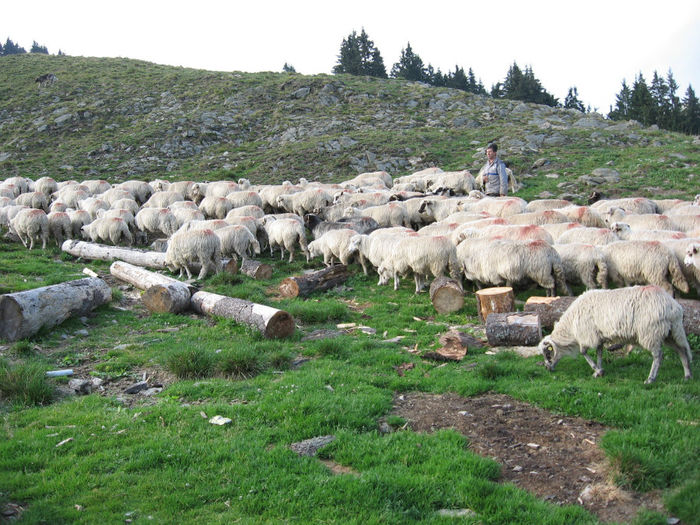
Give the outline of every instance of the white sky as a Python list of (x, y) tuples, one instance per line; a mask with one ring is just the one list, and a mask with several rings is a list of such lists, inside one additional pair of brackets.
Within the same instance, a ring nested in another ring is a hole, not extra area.
[(137, 58), (157, 63), (220, 71), (280, 71), (286, 61), (303, 74), (330, 73), (336, 62), (342, 40), (353, 30), (364, 28), (379, 50), (389, 71), (408, 41), (422, 60), (445, 73), (456, 66), (471, 68), (487, 89), (504, 78), (514, 60), (521, 68), (530, 65), (545, 89), (563, 102), (569, 87), (576, 85), (581, 100), (606, 115), (625, 77), (630, 86), (640, 71), (649, 85), (654, 69), (664, 76), (670, 67), (679, 86), (678, 94), (682, 99), (689, 84), (700, 95), (700, 2), (696, 0), (667, 0), (659, 3), (646, 0), (590, 0), (578, 2), (547, 0), (454, 1), (378, 0), (295, 0), (167, 1), (151, 0), (108, 2), (97, 0), (36, 0), (4, 2), (0, 12), (0, 40), (3, 44), (8, 37), (29, 51), (34, 39), (54, 54), (60, 49), (69, 55)]

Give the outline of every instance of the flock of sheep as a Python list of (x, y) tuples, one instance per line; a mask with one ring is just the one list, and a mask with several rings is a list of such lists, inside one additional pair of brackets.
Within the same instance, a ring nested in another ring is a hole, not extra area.
[[(687, 294), (692, 287), (700, 297), (700, 195), (692, 202), (675, 199), (622, 198), (581, 206), (559, 199), (540, 199), (529, 202), (517, 197), (486, 197), (477, 188), (478, 181), (467, 171), (445, 172), (436, 167), (394, 179), (385, 172), (364, 173), (337, 185), (300, 180), (298, 184), (254, 185), (247, 180), (209, 182), (129, 181), (114, 185), (102, 180), (56, 182), (48, 176), (35, 181), (15, 176), (0, 182), (0, 224), (30, 249), (40, 242), (43, 249), (52, 238), (60, 246), (65, 239), (85, 238), (92, 241), (128, 245), (166, 244), (166, 261), (173, 271), (192, 277), (192, 268), (201, 267), (199, 279), (220, 269), (222, 257), (255, 257), (264, 249), (288, 253), (290, 263), (299, 250), (306, 258), (323, 257), (324, 264), (359, 262), (365, 274), (376, 270), (380, 286), (393, 281), (396, 290), (401, 278), (414, 277), (416, 294), (422, 290), (429, 278), (448, 274), (459, 282), (470, 281), (478, 287), (505, 285), (516, 287), (533, 282), (546, 290), (547, 295), (570, 294), (569, 284), (582, 284), (588, 289), (606, 289), (611, 282), (618, 286), (653, 285), (673, 295), (675, 289)], [(598, 374), (601, 364), (591, 363)]]

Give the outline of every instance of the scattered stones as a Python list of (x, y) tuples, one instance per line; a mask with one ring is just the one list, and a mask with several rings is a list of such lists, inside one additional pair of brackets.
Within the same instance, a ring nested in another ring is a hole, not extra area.
[(292, 450), (301, 456), (305, 456), (310, 457), (315, 456), (318, 451), (319, 450), (336, 439), (334, 435), (325, 435), (304, 440), (290, 445), (290, 449)]
[(87, 395), (92, 392), (93, 384), (91, 380), (85, 379), (71, 379), (68, 384), (70, 388), (74, 390), (78, 395)]

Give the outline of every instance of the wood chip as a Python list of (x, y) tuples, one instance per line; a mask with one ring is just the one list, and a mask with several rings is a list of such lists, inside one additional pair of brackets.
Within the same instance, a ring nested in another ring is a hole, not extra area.
[(68, 438), (59, 442), (55, 447), (57, 448), (69, 442), (73, 441), (73, 438), (71, 437), (69, 438)]

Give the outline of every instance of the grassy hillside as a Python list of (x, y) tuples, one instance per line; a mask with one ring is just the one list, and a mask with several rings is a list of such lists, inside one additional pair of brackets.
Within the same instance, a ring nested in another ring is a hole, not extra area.
[[(102, 177), (113, 182), (129, 178), (210, 179), (247, 177), (256, 182), (278, 182), (303, 178), (337, 182), (361, 172), (384, 169), (396, 177), (431, 165), (447, 169), (478, 168), (483, 161), (482, 149), (490, 139), (500, 143), (502, 154), (525, 184), (521, 196), (530, 199), (546, 191), (556, 195), (586, 196), (594, 185), (605, 194), (691, 197), (698, 190), (698, 141), (693, 137), (642, 127), (633, 122), (614, 123), (599, 116), (511, 101), (497, 101), (455, 90), (431, 87), (417, 83), (364, 77), (270, 73), (223, 73), (164, 66), (133, 60), (34, 55), (0, 57), (0, 175), (51, 176), (59, 180)], [(622, 179), (616, 183), (590, 177), (597, 168), (615, 169)], [(57, 75), (58, 83), (40, 90), (33, 80), (48, 71)], [(532, 167), (539, 158), (547, 161), (541, 167)]]

